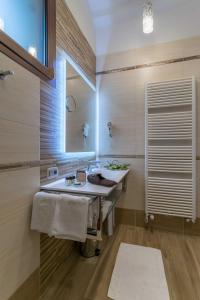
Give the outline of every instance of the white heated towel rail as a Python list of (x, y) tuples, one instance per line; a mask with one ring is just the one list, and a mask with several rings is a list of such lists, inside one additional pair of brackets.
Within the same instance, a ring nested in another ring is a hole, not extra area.
[(183, 217), (194, 222), (196, 218), (196, 105), (195, 78), (184, 79), (160, 82), (147, 83), (145, 89), (145, 96), (146, 110), (145, 108), (146, 119), (145, 130), (146, 128), (145, 141), (145, 187), (146, 213), (147, 219), (155, 214), (159, 214)]

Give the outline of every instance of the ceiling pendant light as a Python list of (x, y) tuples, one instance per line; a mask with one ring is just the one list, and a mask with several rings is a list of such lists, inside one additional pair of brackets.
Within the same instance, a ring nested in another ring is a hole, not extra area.
[(153, 31), (153, 22), (154, 24), (153, 15), (153, 10), (152, 3), (150, 1), (146, 1), (144, 5), (143, 16), (143, 32), (147, 34), (152, 33)]

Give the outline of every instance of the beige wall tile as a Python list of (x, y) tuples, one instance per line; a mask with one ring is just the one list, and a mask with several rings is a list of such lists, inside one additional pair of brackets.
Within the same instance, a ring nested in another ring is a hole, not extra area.
[(0, 80), (0, 103), (1, 107), (0, 112), (0, 164), (3, 164), (31, 160), (39, 160), (40, 149), (40, 80), (34, 75), (1, 53), (0, 54), (0, 69), (5, 70), (10, 70), (14, 71), (14, 75), (9, 77), (4, 80)]
[(197, 156), (200, 156), (200, 60), (194, 60), (196, 61), (189, 62), (185, 62), (183, 63), (184, 71), (184, 76), (195, 76), (196, 82), (196, 96), (197, 94), (196, 103), (196, 109), (197, 127), (196, 125), (197, 131)]
[(158, 66), (143, 68), (135, 70), (133, 75), (134, 77), (134, 81), (138, 84), (144, 84), (148, 82), (160, 81), (167, 80), (171, 80), (184, 77), (184, 70), (183, 63), (173, 63), (175, 64), (170, 64)]
[[(1, 238), (0, 249), (0, 299), (4, 300), (12, 296), (15, 292), (30, 276), (39, 266), (40, 262), (40, 247), (39, 234), (30, 230), (32, 200), (34, 193), (39, 190), (40, 182), (40, 167), (37, 168), (23, 169), (15, 171), (5, 172), (0, 174), (0, 234)], [(40, 160), (40, 79), (23, 68), (0, 52), (0, 69), (14, 71), (14, 75), (0, 82), (0, 164), (16, 163), (20, 161)]]
[(40, 142), (40, 131), (39, 127), (34, 127), (25, 125), (21, 123), (0, 119), (0, 164), (13, 163), (13, 162), (24, 161), (39, 160), (40, 158), (39, 152)]
[(0, 118), (12, 121), (19, 122), (24, 124), (33, 126), (38, 127), (40, 123), (40, 79), (16, 63), (4, 55), (5, 54), (0, 53), (0, 69), (5, 70), (10, 70), (14, 71), (14, 76), (9, 76), (6, 80), (0, 81), (0, 103), (1, 107), (0, 112)]
[[(176, 64), (172, 64), (163, 66), (147, 68), (130, 71), (116, 73), (103, 76), (100, 83), (100, 154), (130, 154), (139, 155), (144, 154), (144, 147), (145, 141), (144, 137), (145, 131), (145, 103), (144, 99), (145, 83), (151, 81), (159, 81), (171, 79), (181, 78), (185, 76), (184, 71), (184, 63), (180, 63)], [(108, 134), (107, 122), (111, 121), (113, 125), (113, 138), (110, 138)]]
[(130, 167), (131, 171), (129, 175), (128, 176), (127, 187), (127, 191), (122, 196), (117, 206), (121, 208), (133, 209), (140, 210), (144, 210), (145, 193), (143, 192), (145, 191), (144, 186), (144, 159), (127, 159), (123, 158), (125, 159), (120, 159), (120, 161), (130, 163)]
[(145, 153), (145, 85), (144, 83), (136, 86), (136, 104), (135, 108), (136, 112), (135, 127), (136, 132), (135, 147), (135, 154), (138, 155), (144, 155)]
[(39, 266), (40, 262), (40, 251), (39, 234), (30, 230), (30, 226), (32, 202), (32, 198), (35, 192), (39, 191), (40, 182), (39, 180), (40, 168), (32, 168), (30, 169), (22, 170), (4, 173), (0, 173), (0, 234), (1, 238), (0, 249), (0, 299), (8, 299)]
[[(135, 153), (135, 143), (134, 145), (135, 137), (135, 105), (136, 101), (135, 92), (135, 85), (130, 74), (131, 72), (125, 73), (124, 72), (123, 76), (119, 73), (104, 77), (101, 83), (100, 96), (100, 152), (106, 154), (120, 154)], [(113, 138), (110, 139), (107, 124), (108, 122), (112, 122), (113, 128)]]
[(183, 50), (183, 52), (184, 56), (197, 55), (199, 55), (200, 44), (200, 40), (199, 36), (195, 37), (194, 37), (190, 39), (187, 39), (183, 40), (182, 46)]
[(99, 56), (97, 59), (97, 71), (107, 70), (115, 68), (129, 67), (130, 66), (138, 65), (160, 61), (191, 56), (195, 55), (199, 55), (200, 43), (200, 38), (198, 37), (188, 39), (184, 39), (166, 43), (162, 43), (142, 48), (135, 49), (117, 53), (110, 54), (106, 56)]
[[(121, 158), (116, 160), (122, 163), (126, 163), (130, 164), (130, 170), (131, 170), (128, 176), (127, 183), (127, 192), (123, 193), (117, 205), (117, 207), (128, 209), (144, 210), (144, 196), (145, 198), (144, 191), (144, 159), (128, 158)], [(117, 158), (101, 158), (102, 161), (111, 161)]]
[[(143, 68), (135, 70), (115, 73), (99, 76), (100, 86), (100, 154), (120, 155), (144, 155), (145, 151), (145, 112), (144, 89), (145, 83), (148, 82), (177, 79), (191, 76), (195, 76), (197, 80), (197, 115), (200, 116), (200, 60), (192, 60), (190, 61), (163, 65), (155, 67)], [(194, 37), (194, 38), (167, 43), (141, 49), (137, 49), (98, 58), (98, 64), (102, 66), (104, 70), (115, 68), (132, 66), (136, 64), (141, 64), (200, 54), (199, 52), (200, 46), (200, 37)], [(129, 177), (129, 184), (127, 193), (119, 203), (121, 208), (144, 210), (144, 160), (138, 159), (130, 159), (132, 172)], [(200, 118), (197, 118), (197, 155), (200, 156)], [(113, 139), (109, 138), (106, 124), (110, 120), (113, 124)], [(200, 215), (200, 204), (198, 204), (198, 217)], [(198, 203), (200, 195), (200, 191), (198, 191)], [(198, 175), (198, 190), (200, 186)], [(200, 173), (199, 168), (199, 161), (198, 164), (198, 173)]]

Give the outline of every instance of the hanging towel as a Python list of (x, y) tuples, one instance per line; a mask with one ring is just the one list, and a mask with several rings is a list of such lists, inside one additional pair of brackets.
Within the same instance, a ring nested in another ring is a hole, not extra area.
[(88, 208), (89, 209), (90, 198), (79, 196), (75, 196), (67, 194), (61, 194), (61, 198), (56, 204), (56, 210), (54, 215), (53, 226), (53, 235), (58, 238), (68, 239), (76, 241), (85, 242), (87, 234)]
[(86, 240), (87, 232), (88, 209), (89, 207), (90, 198), (70, 195), (66, 194), (55, 194), (42, 192), (38, 192), (34, 197), (33, 202), (33, 208), (31, 225), (31, 229), (36, 230), (40, 232), (46, 233), (50, 236), (54, 236), (58, 238), (67, 239), (83, 242)]
[(56, 206), (56, 202), (60, 200), (61, 198), (60, 194), (54, 194), (42, 192), (39, 192), (34, 195), (33, 202), (32, 214), (31, 225), (31, 229), (34, 230), (44, 233), (49, 234), (47, 235), (52, 236), (54, 215), (55, 213)]

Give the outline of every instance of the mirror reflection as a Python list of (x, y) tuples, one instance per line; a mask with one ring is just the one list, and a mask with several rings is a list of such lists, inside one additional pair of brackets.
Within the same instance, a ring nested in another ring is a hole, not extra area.
[(75, 70), (71, 64), (67, 62), (66, 71), (66, 140), (66, 152), (90, 152), (95, 151), (95, 121), (96, 99), (96, 93), (79, 73)]

